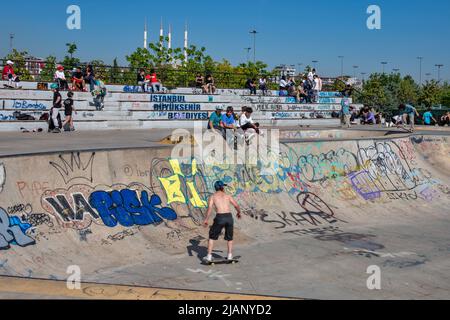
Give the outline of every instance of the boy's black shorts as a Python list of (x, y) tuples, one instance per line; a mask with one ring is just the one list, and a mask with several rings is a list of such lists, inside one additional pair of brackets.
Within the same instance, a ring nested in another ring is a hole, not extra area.
[(233, 241), (234, 229), (234, 222), (233, 217), (231, 213), (227, 213), (229, 214), (218, 214), (214, 220), (214, 222), (210, 229), (209, 236), (210, 240), (218, 240), (223, 228), (225, 228), (225, 240), (228, 241)]

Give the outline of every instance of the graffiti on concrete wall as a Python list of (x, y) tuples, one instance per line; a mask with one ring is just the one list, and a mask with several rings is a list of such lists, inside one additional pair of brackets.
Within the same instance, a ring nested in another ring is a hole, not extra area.
[(72, 183), (80, 180), (86, 182), (93, 182), (93, 168), (95, 156), (95, 153), (92, 153), (89, 157), (84, 160), (81, 158), (81, 154), (79, 153), (72, 153), (68, 158), (63, 155), (59, 155), (59, 162), (55, 162), (51, 161), (50, 164), (61, 176), (66, 184)]
[(11, 245), (17, 245), (21, 247), (24, 247), (35, 244), (35, 240), (25, 233), (32, 227), (31, 224), (25, 223), (19, 218), (15, 216), (10, 217), (3, 208), (0, 208), (0, 250), (5, 250), (10, 249)]
[(162, 206), (162, 202), (160, 197), (154, 194), (150, 196), (147, 191), (142, 191), (139, 196), (136, 190), (124, 189), (119, 191), (115, 190), (109, 192), (103, 191), (95, 191), (90, 196), (89, 202), (98, 212), (104, 224), (109, 227), (114, 227), (118, 224), (125, 227), (130, 227), (136, 225), (143, 225), (158, 224), (165, 220), (173, 221), (177, 219), (177, 214), (170, 208)]

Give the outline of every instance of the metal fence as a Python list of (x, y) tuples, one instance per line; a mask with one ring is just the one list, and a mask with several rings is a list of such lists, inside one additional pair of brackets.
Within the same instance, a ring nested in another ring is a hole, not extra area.
[[(250, 78), (255, 78), (259, 79), (260, 75), (246, 73), (209, 71), (204, 69), (188, 69), (184, 67), (180, 67), (166, 66), (168, 67), (155, 68), (158, 78), (164, 86), (169, 88), (182, 87), (194, 87), (197, 74), (205, 76), (210, 73), (214, 78), (216, 86), (220, 88), (244, 88), (246, 81)], [(42, 82), (49, 82), (53, 81), (53, 75), (57, 65), (62, 65), (65, 69), (66, 77), (70, 77), (73, 66), (68, 66), (61, 63), (55, 65), (51, 68), (47, 68), (47, 62), (43, 60), (24, 60), (17, 61), (14, 67), (17, 74), (31, 80)], [(136, 84), (137, 80), (137, 75), (141, 67), (132, 68), (128, 67), (104, 65), (94, 65), (93, 66), (96, 77), (101, 78), (106, 84), (131, 85)], [(274, 77), (268, 77), (268, 81), (269, 89), (277, 89), (278, 85), (278, 78)], [(6, 63), (7, 59), (0, 59), (2, 68)], [(83, 69), (87, 67), (88, 63), (84, 63), (78, 66)], [(151, 68), (143, 68), (148, 73)], [(47, 70), (52, 70), (52, 72), (44, 72)]]

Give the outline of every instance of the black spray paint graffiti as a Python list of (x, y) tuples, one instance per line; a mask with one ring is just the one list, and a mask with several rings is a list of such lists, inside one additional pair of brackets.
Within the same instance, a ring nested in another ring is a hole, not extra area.
[[(289, 212), (281, 211), (281, 213), (272, 214), (270, 218), (268, 213), (264, 210), (255, 211), (253, 210), (244, 210), (243, 213), (252, 217), (256, 220), (260, 220), (266, 223), (272, 224), (276, 230), (280, 230), (285, 233), (301, 235), (310, 234), (322, 234), (326, 231), (332, 231), (329, 226), (335, 224), (338, 222), (345, 222), (334, 217), (334, 212), (321, 198), (314, 194), (309, 192), (305, 192), (298, 195), (297, 199), (299, 204), (303, 211), (297, 212)], [(304, 229), (297, 229), (300, 227), (320, 227), (322, 228)], [(290, 229), (293, 227), (297, 228), (294, 230)]]
[(9, 217), (5, 210), (2, 208), (0, 208), (0, 250), (5, 250), (9, 249), (11, 244), (17, 245), (21, 247), (24, 247), (35, 244), (35, 240), (24, 233), (32, 226), (22, 223), (19, 218), (15, 217)]
[(59, 216), (63, 222), (70, 222), (75, 220), (79, 221), (83, 221), (85, 218), (85, 214), (89, 214), (93, 218), (98, 220), (99, 216), (91, 206), (82, 193), (75, 193), (71, 194), (74, 206), (74, 207), (71, 206), (65, 194), (56, 195), (55, 197), (45, 197), (45, 201), (50, 205)]
[(95, 155), (93, 152), (90, 157), (86, 162), (81, 159), (80, 153), (72, 153), (69, 160), (66, 160), (63, 155), (59, 155), (60, 163), (50, 162), (50, 165), (54, 167), (58, 172), (61, 176), (66, 184), (77, 181), (81, 181), (93, 183), (93, 166)]

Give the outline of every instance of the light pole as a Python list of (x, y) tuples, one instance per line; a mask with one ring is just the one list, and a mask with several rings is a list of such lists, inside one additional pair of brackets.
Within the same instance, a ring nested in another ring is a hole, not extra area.
[(420, 56), (421, 57), (417, 57), (417, 58), (419, 61), (419, 84), (422, 85), (422, 61), (424, 58)]
[(254, 45), (253, 49), (254, 55), (254, 64), (256, 64), (256, 35), (260, 32), (258, 32), (255, 30), (251, 31), (250, 30), (250, 34), (253, 34)]
[(399, 73), (400, 69), (399, 68), (395, 68), (392, 70), (396, 73)]
[(15, 35), (11, 33), (10, 36), (10, 51), (12, 54), (13, 48), (13, 42)]
[(383, 74), (385, 74), (385, 66), (389, 63), (387, 62), (381, 62), (383, 71)]
[(427, 81), (428, 81), (430, 76), (433, 74), (429, 73), (425, 73), (426, 78), (427, 76)]
[(435, 65), (438, 69), (438, 80), (437, 78), (439, 84), (440, 80), (440, 69), (445, 65), (441, 64), (437, 64)]
[(243, 49), (247, 51), (246, 58), (247, 63), (249, 62), (250, 58), (249, 54), (252, 48), (251, 47), (245, 48)]
[(360, 67), (356, 65), (353, 66), (354, 72), (354, 78), (356, 79), (357, 78), (356, 75), (357, 69)]
[(320, 61), (314, 60), (312, 61), (313, 65), (313, 68), (316, 69), (316, 64)]
[(341, 59), (341, 80), (343, 80), (344, 68), (344, 56), (338, 56), (339, 59)]
[(304, 63), (298, 63), (299, 70), (299, 74), (301, 74), (301, 68), (303, 64)]
[(365, 75), (368, 73), (364, 72), (361, 72), (361, 74), (363, 82), (365, 81)]

